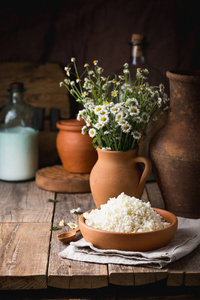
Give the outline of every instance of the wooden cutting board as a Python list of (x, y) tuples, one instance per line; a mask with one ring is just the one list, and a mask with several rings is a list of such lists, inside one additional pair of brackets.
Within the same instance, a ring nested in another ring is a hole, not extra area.
[(54, 165), (56, 166), (46, 167), (41, 169), (37, 171), (36, 176), (36, 183), (39, 188), (50, 191), (64, 193), (85, 193), (90, 192), (89, 178), (89, 174), (71, 173), (65, 170), (62, 165)]

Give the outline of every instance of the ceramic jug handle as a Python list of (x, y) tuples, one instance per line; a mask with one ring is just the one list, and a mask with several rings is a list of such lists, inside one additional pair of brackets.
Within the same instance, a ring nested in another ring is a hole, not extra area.
[(138, 157), (135, 157), (134, 161), (138, 163), (142, 163), (146, 166), (145, 167), (142, 174), (139, 182), (139, 186), (143, 187), (145, 185), (146, 181), (148, 178), (152, 170), (152, 164), (150, 160), (148, 158), (140, 156), (136, 156)]

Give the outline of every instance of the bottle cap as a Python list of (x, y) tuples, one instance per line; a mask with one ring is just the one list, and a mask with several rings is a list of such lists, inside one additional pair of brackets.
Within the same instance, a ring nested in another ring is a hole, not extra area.
[(21, 82), (14, 82), (10, 84), (10, 90), (24, 90), (24, 84)]
[(142, 34), (132, 34), (131, 38), (131, 42), (134, 43), (139, 43), (143, 42), (144, 38), (144, 35)]

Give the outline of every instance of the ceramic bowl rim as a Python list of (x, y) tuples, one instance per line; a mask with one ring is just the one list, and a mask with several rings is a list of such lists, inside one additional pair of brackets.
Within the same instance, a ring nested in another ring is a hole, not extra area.
[[(166, 210), (152, 207), (153, 209), (163, 217), (159, 212), (163, 212), (167, 213), (167, 215), (171, 216), (173, 219), (169, 226), (159, 229), (151, 231), (126, 233), (120, 232), (109, 231), (96, 228), (93, 227), (86, 224), (82, 213), (80, 216), (79, 219), (79, 226), (80, 228), (80, 223), (84, 226), (89, 230), (95, 231), (101, 233), (117, 235), (127, 236), (146, 235), (150, 235), (158, 232), (165, 231), (173, 227), (174, 226), (178, 225), (178, 220), (176, 216), (172, 213)], [(92, 210), (88, 210), (87, 213), (88, 213)]]

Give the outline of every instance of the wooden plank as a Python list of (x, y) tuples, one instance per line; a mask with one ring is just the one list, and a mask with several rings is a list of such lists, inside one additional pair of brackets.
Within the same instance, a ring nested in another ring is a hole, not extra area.
[(33, 62), (4, 62), (0, 64), (0, 106), (10, 101), (8, 90), (11, 82), (15, 82), (16, 81), (24, 83), (24, 86), (27, 90), (25, 94), (25, 101), (29, 103), (34, 106), (38, 107), (45, 108), (45, 116), (49, 116), (50, 112), (50, 108), (55, 108), (60, 109), (62, 118), (69, 118), (69, 96), (67, 90), (64, 88), (60, 88), (59, 84), (65, 77), (65, 73), (60, 66), (56, 63), (52, 63), (40, 64)]
[(165, 205), (160, 191), (156, 182), (146, 183), (146, 189), (148, 196), (150, 202), (152, 207), (158, 208), (165, 209)]
[(0, 203), (1, 207), (0, 214), (0, 222), (43, 222), (41, 223), (51, 222), (52, 218), (53, 210), (53, 204), (46, 201), (50, 198), (54, 198), (54, 193), (42, 190), (37, 187), (34, 181), (19, 183), (11, 183), (0, 181)]
[[(63, 244), (57, 240), (57, 234), (66, 231), (70, 231), (69, 227), (65, 226), (61, 231), (53, 232), (52, 237), (50, 254), (48, 274), (48, 285), (52, 287), (68, 289), (94, 288), (98, 288), (107, 286), (108, 284), (107, 265), (96, 264), (92, 263), (88, 263), (60, 258), (58, 255), (58, 253), (66, 248), (67, 244)], [(53, 226), (58, 226), (59, 222), (63, 219), (65, 223), (72, 222), (78, 224), (78, 219), (79, 215), (74, 214), (70, 214), (70, 209), (80, 207), (84, 212), (95, 207), (94, 202), (91, 194), (59, 194), (55, 197), (60, 201), (56, 203), (54, 219)]]
[(0, 245), (1, 243), (0, 252), (0, 290), (29, 289), (42, 289), (47, 288), (46, 275), (47, 269), (49, 248), (51, 223), (0, 223)]
[(200, 246), (198, 246), (193, 252), (177, 261), (168, 266), (168, 271), (169, 273), (167, 283), (168, 286), (183, 286), (181, 285), (189, 286), (200, 286)]

